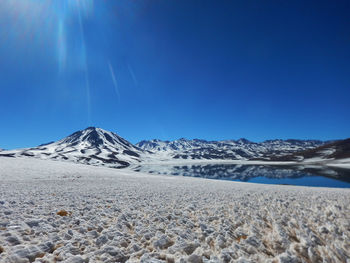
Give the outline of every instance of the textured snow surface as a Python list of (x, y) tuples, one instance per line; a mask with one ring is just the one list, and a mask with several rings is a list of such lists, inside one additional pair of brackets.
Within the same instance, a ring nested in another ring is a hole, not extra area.
[(132, 172), (126, 169), (120, 170), (45, 160), (0, 158), (0, 262), (200, 262), (349, 262), (350, 252), (350, 189), (315, 188), (241, 183), (184, 177), (158, 176)]

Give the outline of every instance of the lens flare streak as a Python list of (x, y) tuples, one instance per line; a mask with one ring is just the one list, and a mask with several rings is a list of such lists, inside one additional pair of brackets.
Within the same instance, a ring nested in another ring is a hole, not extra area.
[(80, 60), (81, 58), (81, 64), (84, 71), (85, 76), (86, 94), (87, 111), (88, 115), (88, 120), (90, 124), (91, 122), (91, 93), (90, 88), (89, 73), (87, 61), (86, 49), (85, 40), (84, 29), (83, 25), (81, 12), (79, 8), (78, 10), (78, 16), (80, 29), (81, 39), (81, 55)]
[(62, 18), (58, 23), (58, 41), (57, 45), (58, 49), (58, 61), (59, 71), (60, 73), (64, 70), (66, 62), (67, 54), (66, 38), (64, 25), (64, 21)]

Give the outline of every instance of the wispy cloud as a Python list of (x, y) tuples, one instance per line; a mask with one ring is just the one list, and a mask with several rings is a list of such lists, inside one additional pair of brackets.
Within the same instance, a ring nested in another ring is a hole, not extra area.
[(135, 87), (138, 87), (138, 82), (137, 80), (134, 72), (133, 69), (129, 63), (127, 61), (127, 67), (130, 74), (134, 83)]
[(115, 75), (114, 70), (110, 62), (108, 62), (108, 64), (110, 72), (114, 87), (116, 94), (118, 98), (119, 103), (120, 101), (120, 94), (118, 85), (117, 80)]

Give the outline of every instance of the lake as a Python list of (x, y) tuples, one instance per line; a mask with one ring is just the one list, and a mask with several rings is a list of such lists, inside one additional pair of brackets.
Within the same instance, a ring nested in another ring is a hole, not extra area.
[(185, 176), (213, 179), (269, 184), (292, 185), (322, 187), (329, 187), (350, 188), (350, 169), (333, 168), (322, 166), (306, 166), (296, 165), (292, 166), (270, 165), (248, 165), (226, 164), (193, 164), (189, 165), (144, 165), (134, 168), (135, 171), (162, 175)]

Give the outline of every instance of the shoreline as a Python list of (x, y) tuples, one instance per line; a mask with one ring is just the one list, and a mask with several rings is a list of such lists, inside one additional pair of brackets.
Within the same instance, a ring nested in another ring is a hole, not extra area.
[(224, 164), (247, 165), (255, 165), (278, 166), (311, 166), (326, 167), (328, 166), (333, 167), (337, 167), (346, 169), (350, 169), (350, 160), (346, 159), (346, 161), (340, 160), (324, 160), (299, 162), (285, 161), (287, 162), (277, 161), (266, 161), (244, 160), (190, 160), (183, 159), (179, 160), (168, 160), (152, 161), (154, 160), (149, 161), (145, 161), (138, 164), (131, 164), (134, 165), (184, 165), (207, 164)]
[(220, 164), (245, 165), (253, 165), (276, 166), (290, 166), (310, 168), (331, 167), (343, 169), (350, 169), (350, 158), (341, 159), (337, 160), (331, 159), (326, 159), (308, 160), (303, 162), (283, 161), (267, 161), (245, 160), (227, 160), (213, 159), (209, 160), (203, 159), (190, 160), (184, 159), (161, 159), (156, 161), (152, 159), (146, 159), (138, 163), (132, 163), (128, 166), (123, 168), (115, 168), (107, 166), (98, 165), (90, 164), (85, 164), (77, 162), (66, 160), (60, 160), (44, 159), (36, 157), (28, 157), (22, 156), (18, 157), (0, 156), (0, 159), (7, 158), (11, 159), (13, 158), (26, 160), (27, 159), (31, 160), (33, 159), (38, 160), (58, 162), (71, 163), (75, 164), (88, 165), (96, 167), (108, 167), (114, 169), (128, 169), (139, 166), (166, 165), (183, 165)]

